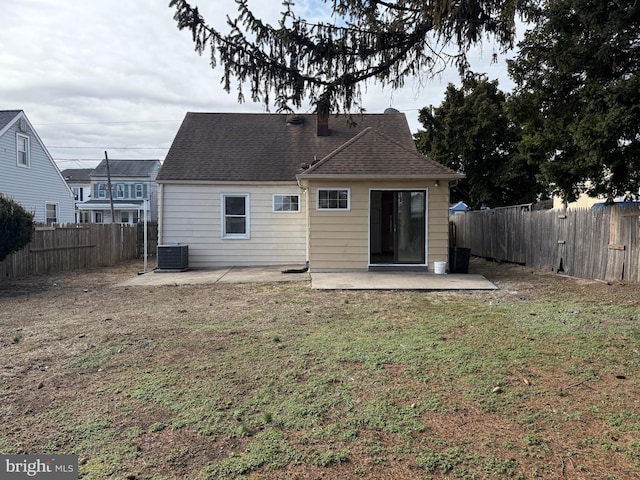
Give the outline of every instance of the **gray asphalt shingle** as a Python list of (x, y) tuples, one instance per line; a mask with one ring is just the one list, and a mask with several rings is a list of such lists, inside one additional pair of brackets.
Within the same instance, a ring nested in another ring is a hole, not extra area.
[(328, 155), (318, 163), (314, 165), (301, 175), (334, 175), (399, 176), (433, 176), (441, 178), (454, 177), (458, 176), (452, 170), (434, 161), (430, 160), (418, 152), (415, 147), (407, 148), (382, 132), (371, 127), (368, 127), (352, 139)]
[[(295, 115), (301, 121), (300, 125), (287, 123), (288, 114), (190, 113), (186, 116), (174, 140), (158, 177), (157, 181), (294, 181), (297, 174), (305, 172), (300, 165), (317, 162), (348, 142), (369, 127), (383, 134), (394, 143), (391, 149), (416, 162), (417, 155), (428, 163), (432, 163), (418, 153), (405, 117), (403, 113), (354, 115), (355, 126), (349, 125), (347, 116), (330, 116), (329, 121), (330, 135), (318, 137), (316, 133), (316, 115), (311, 114)], [(366, 154), (370, 156), (376, 152), (369, 150)], [(346, 163), (351, 160), (346, 157), (341, 157)]]
[(22, 110), (0, 110), (0, 131), (15, 118)]
[[(112, 177), (148, 177), (154, 170), (157, 167), (159, 160), (139, 160), (109, 159), (109, 169)], [(106, 160), (104, 160), (90, 173), (91, 177), (107, 177), (107, 169)]]

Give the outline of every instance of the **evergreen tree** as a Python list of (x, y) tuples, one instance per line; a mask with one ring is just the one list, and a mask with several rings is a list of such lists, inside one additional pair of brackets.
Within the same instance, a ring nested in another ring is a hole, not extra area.
[(536, 179), (537, 166), (528, 164), (523, 158), (518, 156), (516, 149), (519, 138), (519, 129), (509, 118), (506, 112), (507, 97), (499, 90), (497, 81), (488, 81), (481, 77), (467, 78), (460, 89), (449, 83), (442, 104), (438, 107), (422, 108), (419, 118), (424, 128), (415, 135), (418, 149), (435, 160), (465, 175), (452, 193), (452, 201), (462, 200), (473, 208), (502, 206), (535, 202), (543, 189)]
[(0, 193), (0, 263), (9, 255), (20, 250), (31, 241), (33, 226), (33, 214), (29, 213), (20, 205), (13, 200), (5, 196)]
[(538, 163), (544, 176), (567, 201), (573, 201), (580, 192), (604, 196), (610, 200), (628, 193), (637, 194), (640, 188), (640, 76), (640, 2), (626, 0), (547, 0), (541, 7), (529, 12), (535, 24), (519, 45), (519, 54), (509, 65), (509, 72), (516, 84), (511, 112), (517, 116), (523, 128), (520, 153), (534, 163)]
[[(284, 11), (277, 26), (270, 26), (254, 16), (248, 5), (248, 0), (237, 0), (239, 14), (234, 18), (227, 17), (228, 32), (221, 32), (207, 24), (198, 9), (185, 0), (172, 0), (170, 4), (179, 28), (191, 31), (196, 50), (201, 53), (210, 48), (212, 66), (222, 65), (222, 82), (227, 93), (231, 90), (233, 78), (237, 81), (238, 101), (245, 101), (244, 86), (249, 84), (251, 100), (269, 105), (273, 102), (280, 111), (300, 106), (305, 98), (316, 104), (318, 109), (350, 112), (360, 106), (361, 86), (369, 80), (379, 81), (395, 88), (402, 87), (406, 78), (442, 71), (445, 66), (454, 64), (463, 71), (467, 68), (466, 51), (485, 37), (492, 36), (500, 47), (511, 48), (513, 40), (516, 8), (529, 0), (470, 0), (463, 2), (448, 0), (321, 0), (331, 5), (333, 16), (329, 22), (312, 23), (296, 15), (291, 0), (283, 1)], [(454, 55), (444, 53), (445, 46), (452, 46), (459, 51)]]

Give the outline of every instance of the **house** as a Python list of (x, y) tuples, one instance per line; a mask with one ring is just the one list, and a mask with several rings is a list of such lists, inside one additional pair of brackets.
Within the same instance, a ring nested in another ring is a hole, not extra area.
[(0, 193), (12, 198), (33, 214), (35, 223), (74, 223), (74, 201), (72, 193), (42, 141), (22, 110), (0, 110)]
[[(606, 205), (606, 198), (603, 196), (591, 196), (584, 192), (579, 194), (576, 200), (572, 202), (566, 202), (558, 195), (553, 195), (553, 209), (569, 209), (590, 208), (599, 209)], [(628, 199), (623, 196), (619, 196), (612, 199), (614, 204), (625, 205), (629, 203)], [(636, 196), (640, 196), (640, 192), (636, 192)], [(588, 183), (583, 186), (589, 186), (592, 184)]]
[(468, 205), (464, 202), (460, 201), (455, 204), (450, 206), (449, 209), (449, 215), (462, 214), (466, 213), (469, 209)]
[[(559, 210), (568, 209), (591, 208), (597, 210), (606, 206), (606, 199), (603, 197), (592, 197), (585, 193), (581, 193), (578, 197), (575, 202), (565, 203), (560, 196), (553, 196), (553, 209)], [(616, 204), (626, 206), (635, 204), (638, 202), (626, 201), (624, 197), (617, 197), (613, 199), (613, 203)]]
[(90, 212), (86, 210), (82, 210), (78, 209), (77, 204), (86, 202), (90, 200), (91, 186), (90, 174), (94, 170), (91, 168), (80, 168), (76, 169), (66, 169), (61, 172), (63, 177), (73, 192), (76, 205), (76, 223), (90, 223), (91, 219)]
[[(155, 180), (161, 165), (160, 161), (156, 159), (148, 160), (108, 160), (104, 159), (89, 175), (91, 200), (76, 205), (83, 219), (87, 212), (90, 223), (120, 223), (133, 224), (143, 221), (145, 209), (148, 221), (157, 221), (157, 185)], [(111, 187), (111, 196), (109, 192), (109, 183)], [(112, 221), (112, 205), (114, 217)]]
[(448, 235), (449, 182), (458, 179), (460, 175), (420, 154), (416, 148), (404, 114), (396, 113), (354, 115), (355, 126), (342, 116), (263, 114), (187, 113), (157, 178), (159, 186), (159, 243), (189, 245), (189, 266), (198, 267), (303, 264), (308, 261), (311, 271), (363, 270), (390, 267), (432, 270), (434, 262), (448, 261)]

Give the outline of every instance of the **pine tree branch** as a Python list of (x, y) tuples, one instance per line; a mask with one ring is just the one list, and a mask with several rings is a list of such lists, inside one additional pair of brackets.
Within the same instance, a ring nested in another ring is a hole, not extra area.
[[(234, 20), (226, 18), (231, 31), (225, 35), (207, 24), (196, 7), (192, 7), (187, 0), (172, 0), (169, 6), (177, 9), (174, 16), (179, 28), (191, 31), (196, 51), (201, 54), (210, 47), (212, 68), (221, 63), (224, 71), (222, 82), (226, 91), (230, 91), (232, 78), (238, 81), (238, 99), (243, 102), (242, 84), (250, 84), (252, 100), (268, 104), (271, 93), (275, 93), (277, 108), (288, 108), (288, 102), (299, 107), (304, 98), (331, 100), (334, 110), (348, 110), (360, 101), (360, 85), (374, 78), (395, 88), (404, 85), (405, 78), (439, 70), (437, 64), (444, 66), (454, 61), (462, 71), (467, 67), (465, 48), (477, 41), (480, 33), (484, 31), (497, 33), (503, 39), (502, 30), (509, 22), (502, 24), (492, 17), (503, 3), (509, 4), (516, 1), (482, 0), (454, 3), (449, 0), (435, 0), (426, 3), (415, 0), (399, 0), (396, 4), (385, 0), (333, 0), (333, 11), (343, 15), (345, 24), (311, 23), (296, 16), (289, 1), (284, 3), (286, 8), (277, 26), (266, 25), (252, 13), (246, 0), (237, 0), (239, 13)], [(455, 42), (462, 50), (457, 56), (442, 55), (442, 45)]]

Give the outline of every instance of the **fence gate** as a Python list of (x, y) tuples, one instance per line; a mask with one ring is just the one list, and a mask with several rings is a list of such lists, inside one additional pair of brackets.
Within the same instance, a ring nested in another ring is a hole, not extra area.
[(621, 251), (617, 251), (621, 254), (621, 265), (619, 269), (620, 277), (615, 280), (624, 280), (632, 282), (640, 282), (640, 218), (640, 213), (636, 210), (621, 210), (618, 220), (619, 224), (619, 235), (622, 245), (620, 245)]
[(565, 210), (564, 212), (558, 214), (556, 225), (557, 240), (556, 241), (556, 254), (554, 264), (554, 268), (557, 273), (563, 273), (571, 270), (571, 261), (568, 257), (567, 239), (568, 237), (568, 217)]

